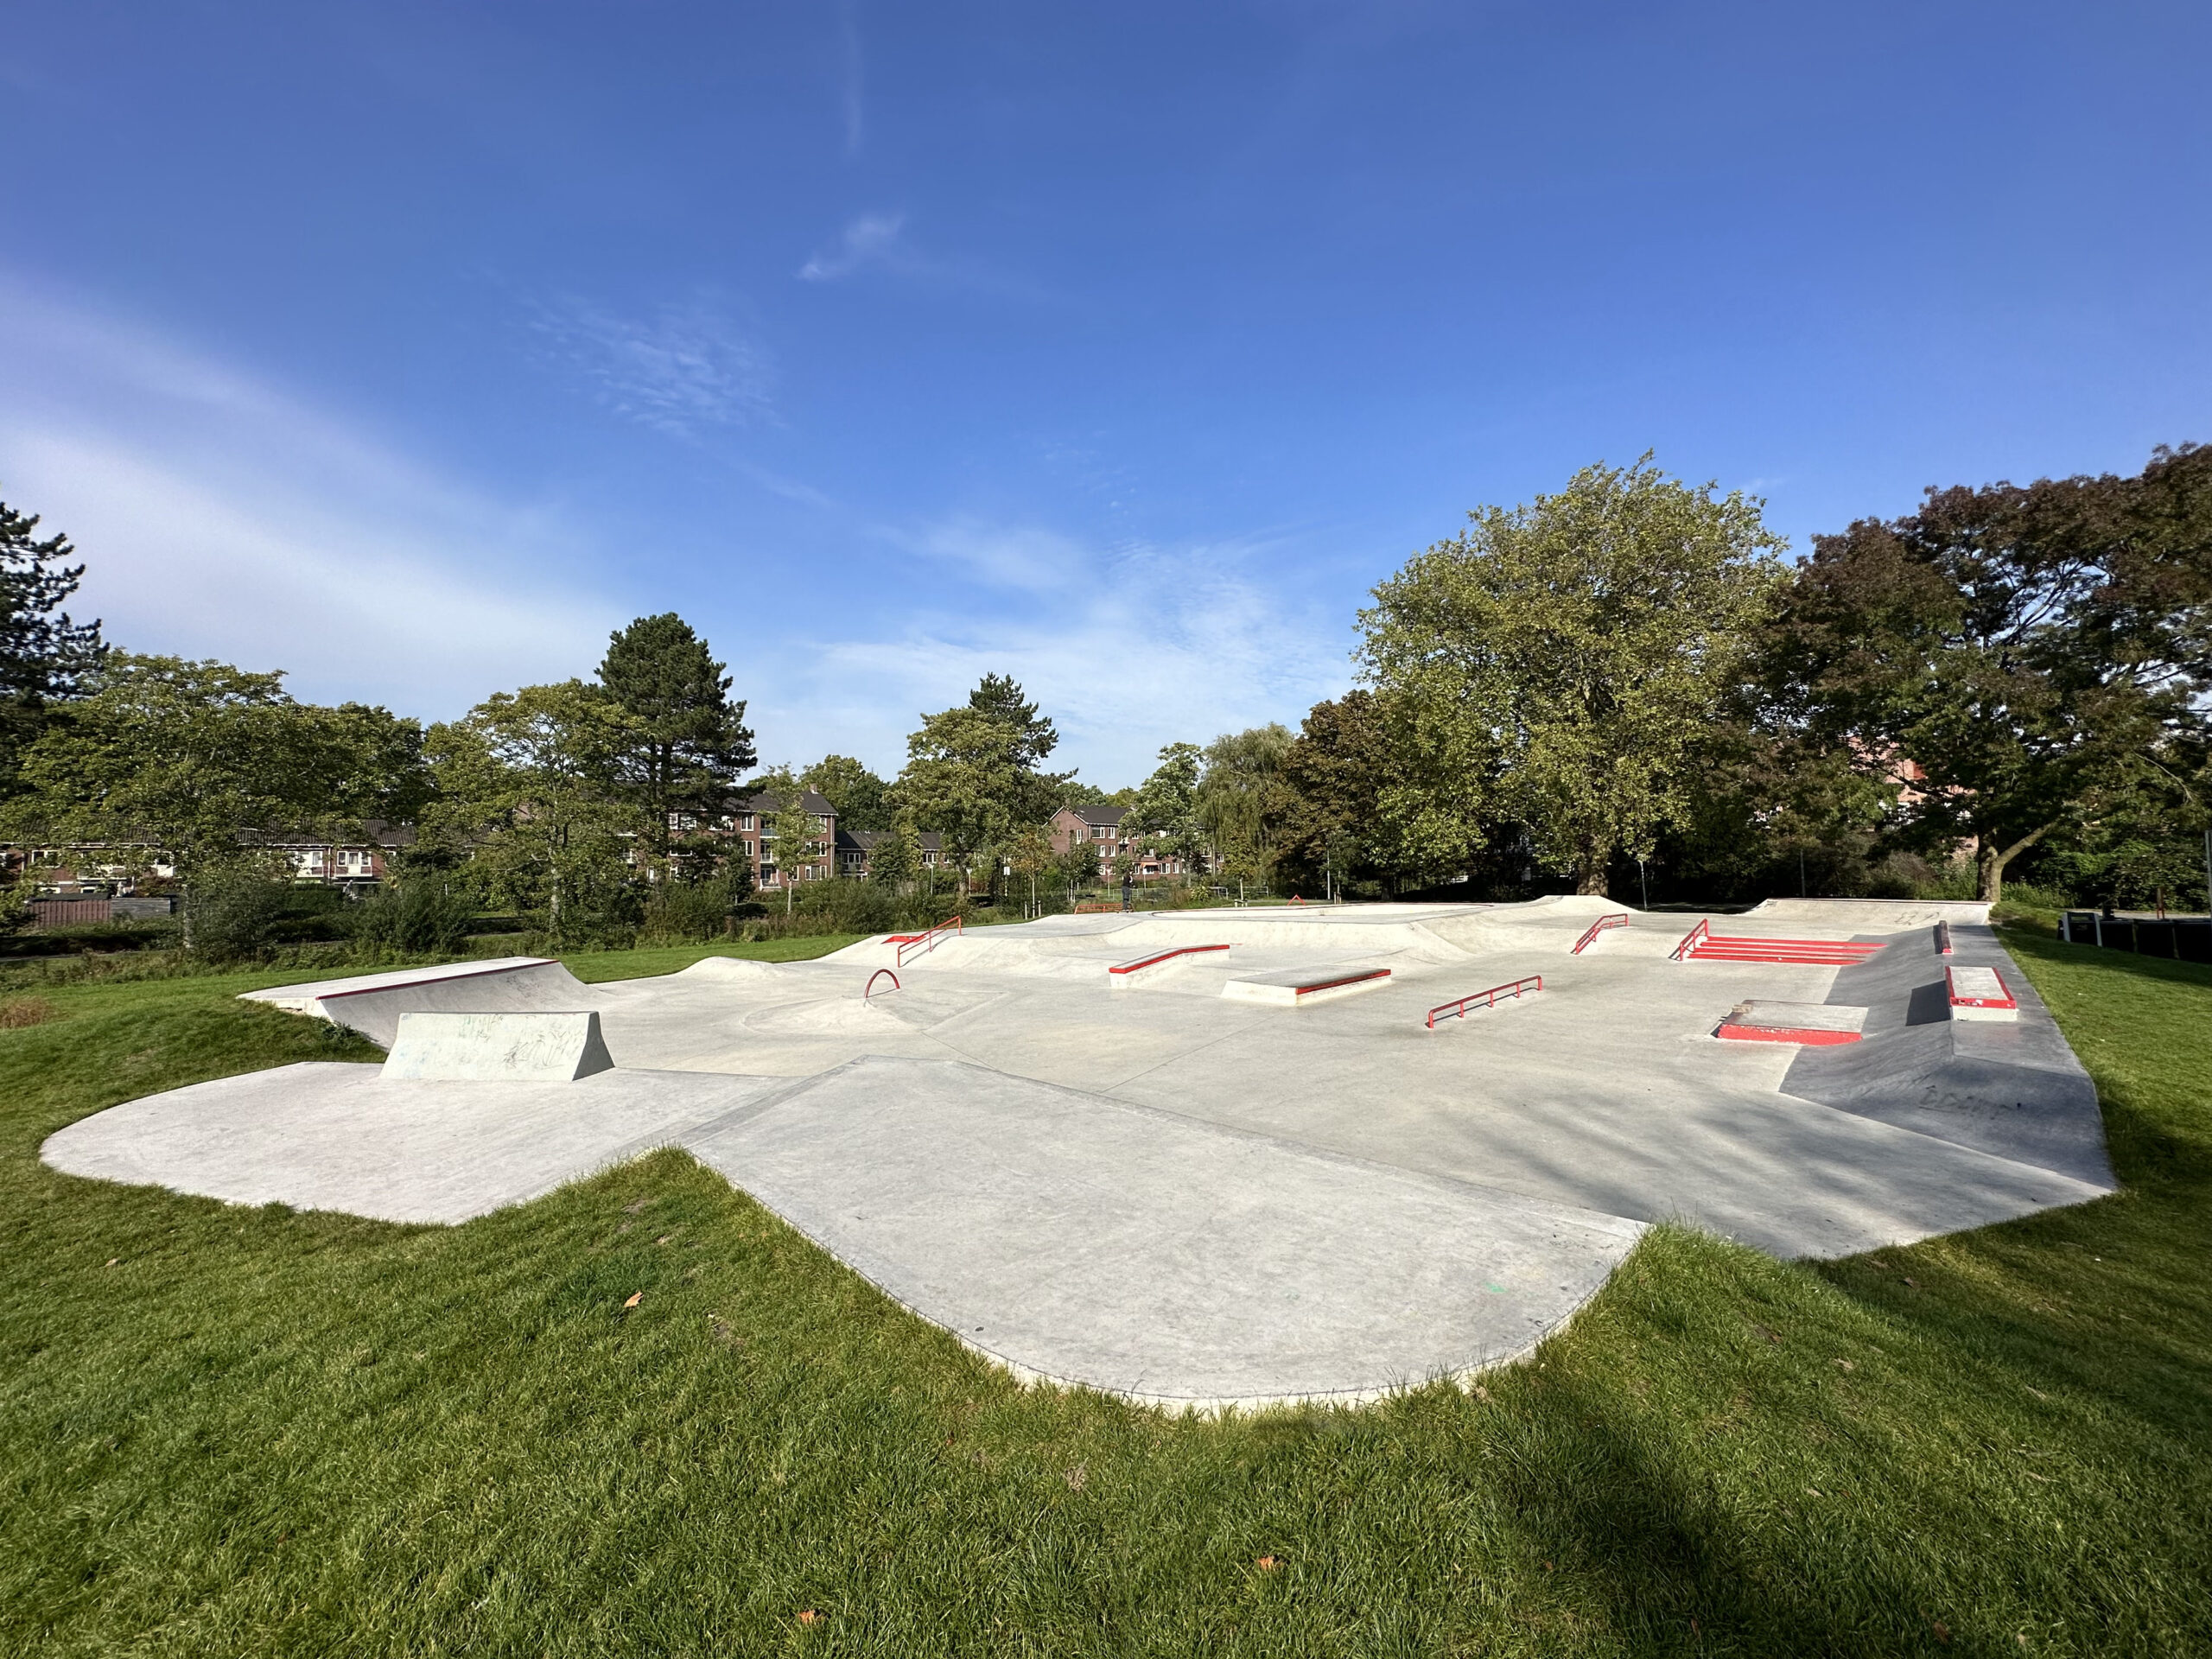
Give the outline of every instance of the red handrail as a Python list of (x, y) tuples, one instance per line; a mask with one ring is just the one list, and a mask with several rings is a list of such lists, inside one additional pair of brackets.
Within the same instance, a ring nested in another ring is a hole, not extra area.
[(870, 977), (863, 994), (864, 1002), (872, 994), (874, 986), (878, 979), (887, 976), (891, 977), (894, 989), (902, 988), (895, 973), (891, 969), (880, 969)]
[(1684, 960), (1694, 951), (1696, 945), (1710, 933), (1709, 921), (1701, 920), (1684, 938), (1671, 954), (1670, 959), (1680, 961)]
[(1479, 1001), (1486, 1007), (1493, 1007), (1501, 996), (1517, 997), (1525, 994), (1529, 988), (1541, 991), (1543, 988), (1541, 975), (1526, 977), (1473, 994), (1452, 1002), (1440, 1005), (1427, 1012), (1427, 1028), (1433, 1030), (1440, 1014), (1446, 1018), (1463, 1017), (1468, 1006)]
[(1624, 927), (1629, 925), (1630, 918), (1625, 912), (1603, 916), (1582, 934), (1570, 953), (1579, 955), (1604, 931), (1617, 927)]
[(923, 934), (899, 945), (896, 958), (897, 965), (903, 967), (906, 963), (910, 954), (919, 955), (932, 951), (948, 930), (957, 935), (964, 933), (962, 917), (956, 916), (933, 926)]

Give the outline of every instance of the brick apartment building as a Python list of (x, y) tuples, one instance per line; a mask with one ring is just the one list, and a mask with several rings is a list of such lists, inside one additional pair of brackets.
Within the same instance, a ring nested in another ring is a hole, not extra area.
[(1139, 857), (1135, 874), (1139, 880), (1186, 874), (1185, 861), (1158, 848), (1142, 846), (1141, 838), (1123, 830), (1128, 809), (1121, 806), (1085, 804), (1062, 808), (1050, 821), (1051, 844), (1055, 856), (1064, 855), (1074, 846), (1086, 842), (1096, 848), (1102, 873), (1109, 874), (1116, 858), (1135, 850)]

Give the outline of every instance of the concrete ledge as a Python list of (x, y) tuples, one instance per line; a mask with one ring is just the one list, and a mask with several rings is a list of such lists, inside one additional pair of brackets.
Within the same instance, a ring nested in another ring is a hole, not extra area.
[(1950, 1016), (1954, 1020), (2018, 1021), (2019, 1006), (2000, 974), (1994, 967), (1961, 965), (1945, 968)]
[(1714, 1034), (1721, 1039), (1792, 1043), (1810, 1046), (1832, 1046), (1860, 1041), (1868, 1011), (1865, 1007), (1747, 1000), (1738, 1005), (1721, 1022)]
[(613, 1063), (603, 1041), (597, 1012), (489, 1013), (407, 1012), (399, 1015), (396, 1039), (381, 1072), (388, 1079), (551, 1082), (567, 1082), (613, 1069)]
[(1391, 969), (1370, 967), (1320, 970), (1262, 976), (1229, 981), (1222, 989), (1224, 998), (1274, 1005), (1299, 1007), (1382, 988), (1391, 976)]

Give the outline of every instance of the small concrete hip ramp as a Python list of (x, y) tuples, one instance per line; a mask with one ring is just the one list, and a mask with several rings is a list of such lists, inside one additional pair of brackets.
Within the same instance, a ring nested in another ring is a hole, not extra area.
[(409, 1011), (399, 1015), (395, 1039), (381, 1072), (388, 1079), (569, 1082), (612, 1069), (614, 1064), (602, 1041), (598, 1012), (442, 1013)]

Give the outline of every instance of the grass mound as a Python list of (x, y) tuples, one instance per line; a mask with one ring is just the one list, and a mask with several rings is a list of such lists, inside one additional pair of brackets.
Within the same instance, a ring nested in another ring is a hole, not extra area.
[[(1371, 1409), (1179, 1421), (1086, 1394), (1022, 1390), (896, 1307), (709, 1172), (667, 1153), (456, 1229), (407, 1228), (274, 1207), (248, 1209), (59, 1177), (35, 1161), (48, 1133), (105, 1105), (193, 1080), (299, 1059), (374, 1058), (346, 1033), (232, 1000), (267, 976), (54, 986), (51, 1020), (0, 1033), (0, 1644), (9, 1654), (1071, 1654), (2158, 1653), (2212, 1650), (2212, 972), (2023, 938), (2014, 946), (2101, 1083), (2124, 1194), (2094, 1205), (1836, 1264), (1785, 1264), (1688, 1230), (1655, 1229), (1570, 1332), (1474, 1389), (1423, 1388)], [(594, 978), (682, 967), (695, 950), (577, 959)]]

